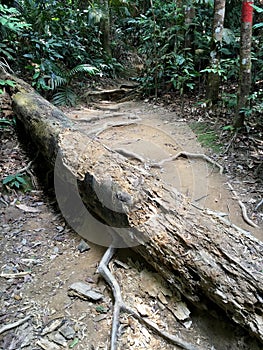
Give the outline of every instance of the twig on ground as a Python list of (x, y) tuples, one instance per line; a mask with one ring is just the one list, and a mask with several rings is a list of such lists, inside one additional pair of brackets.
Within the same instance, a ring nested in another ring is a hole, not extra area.
[(25, 172), (29, 172), (28, 171), (30, 168), (32, 164), (37, 158), (39, 154), (39, 151), (37, 151), (37, 152), (33, 160), (32, 160), (24, 167), (17, 171), (17, 174), (21, 174)]
[(26, 317), (13, 323), (5, 325), (1, 328), (0, 329), (0, 334), (1, 334), (9, 330), (17, 327), (29, 320), (32, 316), (26, 316)]
[(0, 277), (9, 279), (12, 278), (19, 278), (27, 275), (31, 273), (31, 271), (22, 271), (24, 272), (13, 273), (7, 274), (9, 273), (4, 274), (6, 273), (2, 273), (1, 272)]
[(256, 206), (254, 210), (257, 211), (263, 204), (263, 197), (258, 204)]
[(0, 196), (0, 201), (6, 206), (8, 206), (8, 203), (1, 197)]
[(218, 167), (220, 172), (220, 174), (222, 174), (224, 170), (223, 166), (222, 166), (217, 162), (212, 159), (206, 155), (204, 154), (200, 154), (192, 153), (184, 151), (180, 151), (180, 152), (173, 156), (162, 160), (156, 163), (151, 164), (150, 166), (154, 168), (160, 168), (162, 167), (164, 163), (168, 162), (173, 161), (182, 156), (196, 159), (202, 159)]
[(157, 333), (158, 335), (167, 340), (171, 343), (180, 347), (186, 350), (197, 350), (197, 348), (193, 345), (184, 341), (181, 339), (167, 332), (162, 330), (153, 322), (145, 317), (141, 317), (138, 313), (129, 307), (125, 305), (122, 299), (121, 290), (119, 285), (115, 278), (108, 268), (109, 263), (117, 249), (112, 247), (109, 247), (102, 258), (98, 268), (98, 272), (105, 280), (108, 283), (112, 290), (114, 298), (114, 305), (111, 336), (111, 341), (110, 350), (117, 350), (118, 333), (120, 318), (120, 313), (125, 312), (129, 314), (142, 323), (143, 323)]
[(245, 222), (251, 226), (255, 228), (258, 228), (258, 225), (257, 225), (250, 219), (248, 217), (246, 208), (242, 201), (240, 200), (236, 192), (230, 183), (227, 182), (227, 184), (232, 192), (239, 205), (241, 209), (242, 216)]
[(17, 174), (21, 174), (28, 171), (31, 166), (33, 162), (33, 160), (32, 160), (26, 165), (28, 166), (23, 167), (23, 168), (18, 170), (17, 173)]
[(229, 149), (233, 143), (236, 138), (238, 133), (236, 131), (230, 140), (227, 146), (223, 152), (222, 153), (222, 154), (226, 154), (229, 150)]
[(26, 170), (26, 171), (28, 174), (30, 176), (33, 187), (33, 188), (37, 189), (38, 187), (37, 179), (34, 175), (30, 169)]

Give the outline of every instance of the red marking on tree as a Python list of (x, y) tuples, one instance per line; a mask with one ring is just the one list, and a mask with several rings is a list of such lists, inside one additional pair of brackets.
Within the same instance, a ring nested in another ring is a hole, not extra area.
[(241, 18), (243, 23), (252, 23), (253, 19), (253, 7), (250, 5), (253, 5), (253, 1), (243, 1), (242, 6), (242, 14)]

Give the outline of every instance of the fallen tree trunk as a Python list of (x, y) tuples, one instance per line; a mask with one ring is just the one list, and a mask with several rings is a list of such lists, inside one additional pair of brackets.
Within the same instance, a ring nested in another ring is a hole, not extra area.
[[(25, 86), (20, 89), (18, 81), (16, 91), (13, 95), (13, 109), (28, 131), (49, 163), (57, 166), (57, 193), (63, 214), (70, 215), (74, 218), (71, 224), (81, 235), (106, 246), (111, 244), (112, 239), (120, 238), (119, 246), (130, 245), (161, 273), (172, 286), (176, 288), (195, 305), (209, 299), (220, 306), (232, 319), (255, 335), (263, 342), (263, 297), (262, 266), (263, 244), (251, 235), (236, 227), (212, 211), (196, 209), (185, 197), (141, 167), (135, 165), (131, 161), (106, 147), (97, 140), (91, 138), (81, 131), (60, 111), (30, 89), (26, 92)], [(96, 217), (114, 228), (116, 235), (112, 234), (110, 228), (108, 233), (96, 233), (97, 226), (89, 226), (90, 216), (84, 223), (85, 207), (79, 204), (79, 195), (76, 191), (75, 178), (78, 182), (78, 187), (83, 201)], [(134, 240), (140, 243), (137, 247)]]

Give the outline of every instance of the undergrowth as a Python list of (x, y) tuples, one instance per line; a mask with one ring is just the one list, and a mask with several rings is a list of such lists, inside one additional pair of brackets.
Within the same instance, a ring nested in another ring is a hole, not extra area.
[(222, 149), (223, 145), (221, 144), (219, 140), (219, 136), (216, 130), (213, 130), (209, 124), (205, 122), (192, 122), (191, 124), (190, 122), (190, 127), (197, 136), (197, 140), (199, 141), (202, 146), (212, 149), (215, 153), (220, 153)]

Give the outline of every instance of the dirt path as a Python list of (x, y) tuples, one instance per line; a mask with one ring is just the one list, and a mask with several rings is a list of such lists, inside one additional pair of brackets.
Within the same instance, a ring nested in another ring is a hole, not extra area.
[[(0, 206), (1, 221), (0, 244), (1, 253), (0, 266), (0, 349), (6, 350), (17, 349), (35, 350), (44, 349), (52, 350), (61, 349), (109, 349), (112, 302), (111, 295), (104, 281), (100, 279), (96, 270), (105, 248), (91, 244), (87, 245), (65, 223), (54, 203), (56, 198), (48, 195), (39, 187), (29, 193), (6, 192), (2, 187)], [(153, 163), (169, 157), (181, 151), (200, 153), (204, 152), (189, 127), (174, 114), (162, 108), (143, 103), (128, 102), (117, 104), (111, 104), (104, 102), (91, 109), (84, 107), (68, 111), (69, 116), (83, 127), (83, 132), (99, 133), (96, 137), (109, 148), (128, 152), (129, 156), (133, 153), (141, 158), (131, 160), (138, 165), (142, 165), (154, 175), (169, 182), (190, 198), (194, 205), (225, 213), (230, 221), (263, 240), (262, 227), (257, 229), (247, 225), (242, 218), (239, 206), (226, 184), (230, 179), (225, 175), (220, 175), (217, 168), (200, 159), (180, 158), (175, 161), (164, 163), (163, 168), (150, 168)], [(243, 330), (236, 326), (211, 304), (207, 310), (197, 310), (174, 291), (144, 262), (130, 250), (121, 250), (110, 266), (121, 287), (124, 301), (144, 316), (157, 323), (159, 327), (195, 345), (198, 350), (215, 350), (260, 350), (260, 345)], [(179, 349), (153, 333), (128, 315), (123, 315), (118, 349)], [(14, 134), (6, 132), (1, 137), (1, 171), (2, 175), (16, 172), (27, 164), (28, 160)], [(77, 282), (84, 282), (95, 292), (102, 296), (100, 300), (84, 300), (78, 295), (72, 296), (71, 285)], [(20, 325), (16, 326), (12, 323), (30, 316)], [(4, 325), (14, 325), (10, 330), (3, 329)], [(109, 123), (125, 123), (127, 125), (115, 126)], [(240, 185), (236, 181), (235, 190)]]
[[(153, 106), (145, 103), (129, 102), (112, 104), (104, 102), (95, 105), (95, 109), (83, 109), (69, 111), (68, 116), (78, 124), (84, 132), (90, 134), (91, 137), (95, 137), (105, 145), (114, 150), (121, 151), (129, 151), (127, 156), (134, 154), (141, 157), (145, 167), (150, 168), (153, 175), (169, 183), (190, 198), (193, 204), (201, 208), (208, 208), (223, 214), (229, 221), (250, 232), (259, 239), (263, 241), (263, 233), (262, 226), (257, 228), (252, 227), (245, 222), (239, 205), (228, 185), (231, 176), (225, 174), (221, 175), (218, 167), (204, 160), (187, 157), (181, 157), (174, 161), (165, 162), (160, 169), (153, 169), (150, 165), (173, 156), (182, 151), (201, 154), (207, 153), (207, 150), (203, 149), (197, 141), (197, 137), (186, 123), (178, 118), (177, 114), (169, 112), (164, 108)], [(240, 184), (236, 181), (233, 185), (238, 193)], [(141, 161), (134, 159), (135, 164), (141, 165)]]

